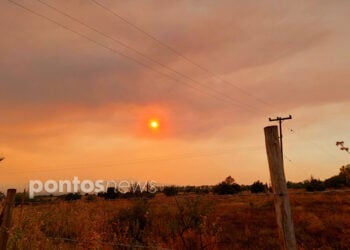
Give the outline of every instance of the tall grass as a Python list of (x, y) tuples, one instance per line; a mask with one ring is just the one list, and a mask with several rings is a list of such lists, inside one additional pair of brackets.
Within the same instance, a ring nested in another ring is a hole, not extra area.
[[(9, 249), (123, 249), (134, 249), (138, 246), (146, 246), (151, 248), (192, 249), (278, 249), (279, 245), (272, 196), (244, 196), (230, 195), (226, 196), (206, 195), (184, 195), (167, 197), (160, 194), (153, 199), (128, 200), (124, 199), (109, 201), (98, 199), (94, 201), (87, 201), (61, 202), (50, 204), (39, 204), (17, 206), (14, 211), (14, 222), (10, 232)], [(302, 194), (291, 196), (292, 209), (298, 246), (301, 249), (350, 249), (350, 195), (346, 193), (330, 193), (328, 194)]]

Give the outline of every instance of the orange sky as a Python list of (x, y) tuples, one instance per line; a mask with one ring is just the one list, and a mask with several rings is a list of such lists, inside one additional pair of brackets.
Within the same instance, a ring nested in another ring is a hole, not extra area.
[[(338, 149), (334, 143), (341, 139), (350, 147), (349, 123), (350, 105), (350, 45), (349, 15), (350, 1), (289, 1), (191, 1), (98, 1), (199, 65), (215, 73), (224, 83), (127, 24), (90, 1), (43, 1), (148, 56), (149, 60), (111, 40), (63, 16), (35, 0), (16, 0), (20, 4), (65, 26), (88, 38), (84, 38), (7, 1), (0, 1), (0, 24), (2, 35), (0, 42), (0, 155), (7, 157), (0, 165), (0, 189), (25, 186), (29, 179), (67, 179), (77, 175), (81, 179), (125, 179), (154, 180), (159, 183), (186, 184), (215, 184), (231, 174), (238, 183), (249, 184), (258, 179), (268, 183), (269, 177), (262, 129), (269, 124), (268, 117), (293, 114), (293, 120), (285, 122), (285, 153), (288, 158), (285, 163), (287, 179), (300, 181), (312, 176), (323, 179), (338, 173), (340, 166), (350, 163), (350, 155)], [(121, 52), (151, 67), (153, 71), (115, 53), (110, 50)], [(158, 119), (161, 125), (157, 131), (150, 131), (148, 125), (149, 119)], [(239, 86), (243, 92), (226, 82)]]

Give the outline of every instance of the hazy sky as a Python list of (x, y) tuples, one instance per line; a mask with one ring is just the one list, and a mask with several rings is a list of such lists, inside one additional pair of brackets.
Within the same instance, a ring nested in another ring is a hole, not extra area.
[[(350, 28), (350, 1), (194, 1), (97, 1), (163, 42), (163, 46), (89, 0), (63, 1), (43, 1), (91, 26), (99, 33), (73, 21), (35, 0), (15, 0), (20, 4), (64, 26), (60, 26), (19, 7), (6, 0), (0, 0), (0, 112), (0, 154), (7, 158), (0, 164), (0, 188), (25, 184), (30, 179), (57, 179), (78, 177), (93, 179), (125, 179), (154, 180), (160, 183), (187, 184), (215, 184), (231, 174), (238, 183), (249, 184), (256, 180), (270, 181), (264, 143), (263, 127), (269, 125), (268, 118), (292, 114), (294, 119), (284, 122), (287, 179), (298, 181), (314, 176), (323, 179), (338, 173), (340, 166), (350, 163), (350, 155), (335, 146), (335, 141), (342, 140), (350, 147), (349, 121), (350, 109)], [(150, 131), (146, 122), (154, 117), (161, 123), (158, 131)], [(168, 45), (195, 63), (193, 64), (169, 50)], [(137, 60), (146, 67), (117, 54), (117, 51)], [(138, 51), (128, 50), (116, 40)], [(196, 65), (207, 68), (215, 77)]]

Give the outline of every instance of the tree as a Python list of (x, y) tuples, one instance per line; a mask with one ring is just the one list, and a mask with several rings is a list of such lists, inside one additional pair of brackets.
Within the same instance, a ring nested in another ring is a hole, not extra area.
[(339, 175), (343, 177), (345, 180), (345, 186), (350, 186), (350, 164), (347, 164), (349, 165), (343, 166), (340, 168), (340, 172)]
[(230, 176), (228, 176), (224, 181), (218, 184), (213, 187), (213, 192), (221, 195), (228, 194), (234, 194), (240, 192), (241, 188), (240, 185), (236, 184), (234, 179)]
[(230, 176), (226, 177), (226, 178), (224, 182), (227, 184), (231, 185), (235, 183), (235, 179)]
[(325, 180), (325, 186), (328, 188), (335, 188), (350, 187), (350, 164), (341, 167), (339, 174), (331, 177)]

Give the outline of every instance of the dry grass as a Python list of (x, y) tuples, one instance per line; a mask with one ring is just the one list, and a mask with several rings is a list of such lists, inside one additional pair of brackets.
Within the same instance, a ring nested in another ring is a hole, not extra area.
[[(83, 200), (78, 202), (16, 206), (14, 214), (14, 223), (9, 241), (9, 249), (128, 249), (127, 245), (131, 245), (132, 250), (141, 245), (152, 248), (161, 247), (175, 249), (278, 249), (278, 238), (274, 214), (273, 200), (271, 196), (227, 196), (205, 195), (201, 196), (189, 195), (174, 197), (166, 197), (158, 194), (154, 199), (146, 201), (140, 200), (118, 200), (112, 201), (98, 200), (94, 202), (87, 202)], [(300, 249), (350, 249), (350, 193), (330, 193), (328, 194), (300, 194), (291, 196), (293, 215), (298, 245)], [(118, 246), (103, 244), (106, 242), (120, 245)]]

